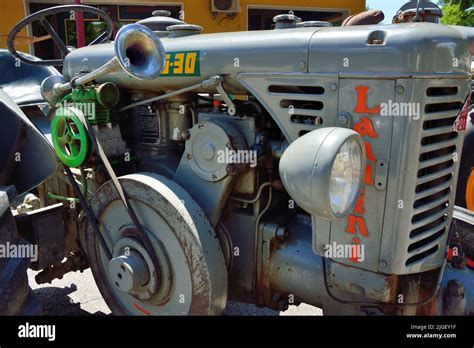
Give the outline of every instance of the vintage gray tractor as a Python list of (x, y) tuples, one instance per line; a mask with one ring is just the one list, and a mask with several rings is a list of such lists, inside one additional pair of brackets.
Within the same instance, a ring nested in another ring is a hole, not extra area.
[[(14, 27), (9, 37), (9, 49), (20, 70), (28, 64), (62, 66), (62, 74), (51, 74), (40, 84), (44, 101), (33, 104), (34, 118), (51, 125), (46, 133), (61, 163), (55, 175), (32, 190), (42, 208), (55, 206), (48, 218), (58, 223), (39, 224), (35, 208), (15, 215), (21, 236), (40, 248), (36, 281), (42, 283), (90, 266), (104, 299), (116, 315), (220, 315), (229, 299), (282, 310), (300, 301), (320, 307), (327, 314), (413, 315), (418, 314), (474, 314), (474, 273), (458, 260), (463, 245), (453, 243), (448, 263), (448, 251), (453, 235), (452, 216), (471, 86), (470, 64), (474, 48), (474, 30), (425, 22), (416, 13), (417, 23), (332, 27), (326, 22), (299, 22), (293, 14), (277, 16), (275, 30), (201, 35), (201, 28), (161, 15), (121, 28), (113, 42), (109, 42), (111, 27), (89, 46), (73, 50), (64, 45), (45, 18), (60, 11), (92, 11), (111, 23), (104, 12), (87, 6), (75, 5), (52, 8), (33, 14)], [(64, 59), (51, 61), (34, 60), (14, 50), (15, 37), (23, 27), (38, 19), (60, 47)]]

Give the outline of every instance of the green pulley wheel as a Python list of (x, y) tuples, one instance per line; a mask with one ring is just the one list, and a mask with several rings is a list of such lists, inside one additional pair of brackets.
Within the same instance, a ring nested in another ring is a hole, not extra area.
[(77, 115), (82, 112), (80, 110), (73, 108), (67, 108), (55, 114), (51, 124), (51, 135), (54, 149), (61, 162), (65, 164), (66, 166), (74, 168), (80, 167), (87, 159), (90, 154), (90, 145), (88, 136), (85, 128)]

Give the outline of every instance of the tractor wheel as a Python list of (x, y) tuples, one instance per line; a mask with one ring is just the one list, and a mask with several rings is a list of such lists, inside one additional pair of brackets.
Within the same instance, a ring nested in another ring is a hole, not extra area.
[[(119, 179), (122, 186), (144, 230), (143, 236), (132, 223), (129, 216), (112, 183), (108, 182), (101, 187), (91, 201), (91, 206), (99, 222), (100, 229), (112, 255), (112, 260), (108, 259), (91, 227), (88, 226), (86, 234), (86, 247), (89, 261), (97, 284), (106, 302), (114, 314), (121, 315), (219, 315), (225, 307), (227, 299), (227, 272), (224, 256), (214, 230), (203, 211), (185, 190), (173, 181), (154, 174), (143, 173), (125, 176)], [(154, 253), (153, 257), (142, 243), (143, 238), (147, 238)]]

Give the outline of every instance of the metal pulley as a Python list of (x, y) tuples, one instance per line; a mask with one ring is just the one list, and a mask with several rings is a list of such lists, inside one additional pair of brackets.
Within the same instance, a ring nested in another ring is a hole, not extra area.
[[(146, 173), (138, 173), (119, 178), (120, 184), (127, 193), (128, 199), (140, 218), (140, 230), (131, 223), (126, 208), (121, 201), (112, 181), (107, 182), (97, 192), (90, 202), (93, 213), (97, 218), (103, 238), (112, 250), (112, 258), (108, 257), (102, 248), (98, 247), (98, 234), (94, 232), (90, 224), (85, 233), (85, 241), (87, 254), (95, 280), (105, 300), (113, 312), (120, 315), (220, 315), (225, 306), (227, 298), (227, 271), (224, 257), (214, 229), (200, 207), (186, 191), (175, 182), (158, 175)], [(149, 240), (150, 248), (145, 248), (142, 241)]]
[(51, 125), (51, 136), (54, 149), (58, 157), (64, 165), (73, 168), (79, 167), (86, 162), (91, 152), (91, 147), (89, 138), (86, 130), (78, 118), (78, 113), (83, 113), (79, 109), (72, 107), (65, 108), (61, 107), (54, 116)]

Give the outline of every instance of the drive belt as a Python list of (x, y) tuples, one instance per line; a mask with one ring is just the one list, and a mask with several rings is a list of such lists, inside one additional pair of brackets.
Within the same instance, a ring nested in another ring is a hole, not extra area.
[[(74, 113), (78, 118), (87, 131), (93, 147), (102, 163), (103, 163), (112, 183), (116, 190), (134, 226), (138, 232), (132, 236), (137, 237), (144, 247), (153, 262), (157, 267), (155, 267), (157, 274), (157, 281), (160, 282), (159, 263), (152, 244), (148, 238), (135, 212), (128, 199), (126, 194), (109, 161), (102, 147), (95, 134), (94, 130), (87, 120), (83, 113), (74, 108)], [(69, 167), (65, 167), (66, 172), (79, 199), (81, 205), (87, 216), (93, 230), (99, 239), (100, 244), (110, 261), (112, 258), (112, 254), (106, 241), (100, 230), (97, 218), (94, 212), (89, 206), (86, 199), (82, 193)]]

